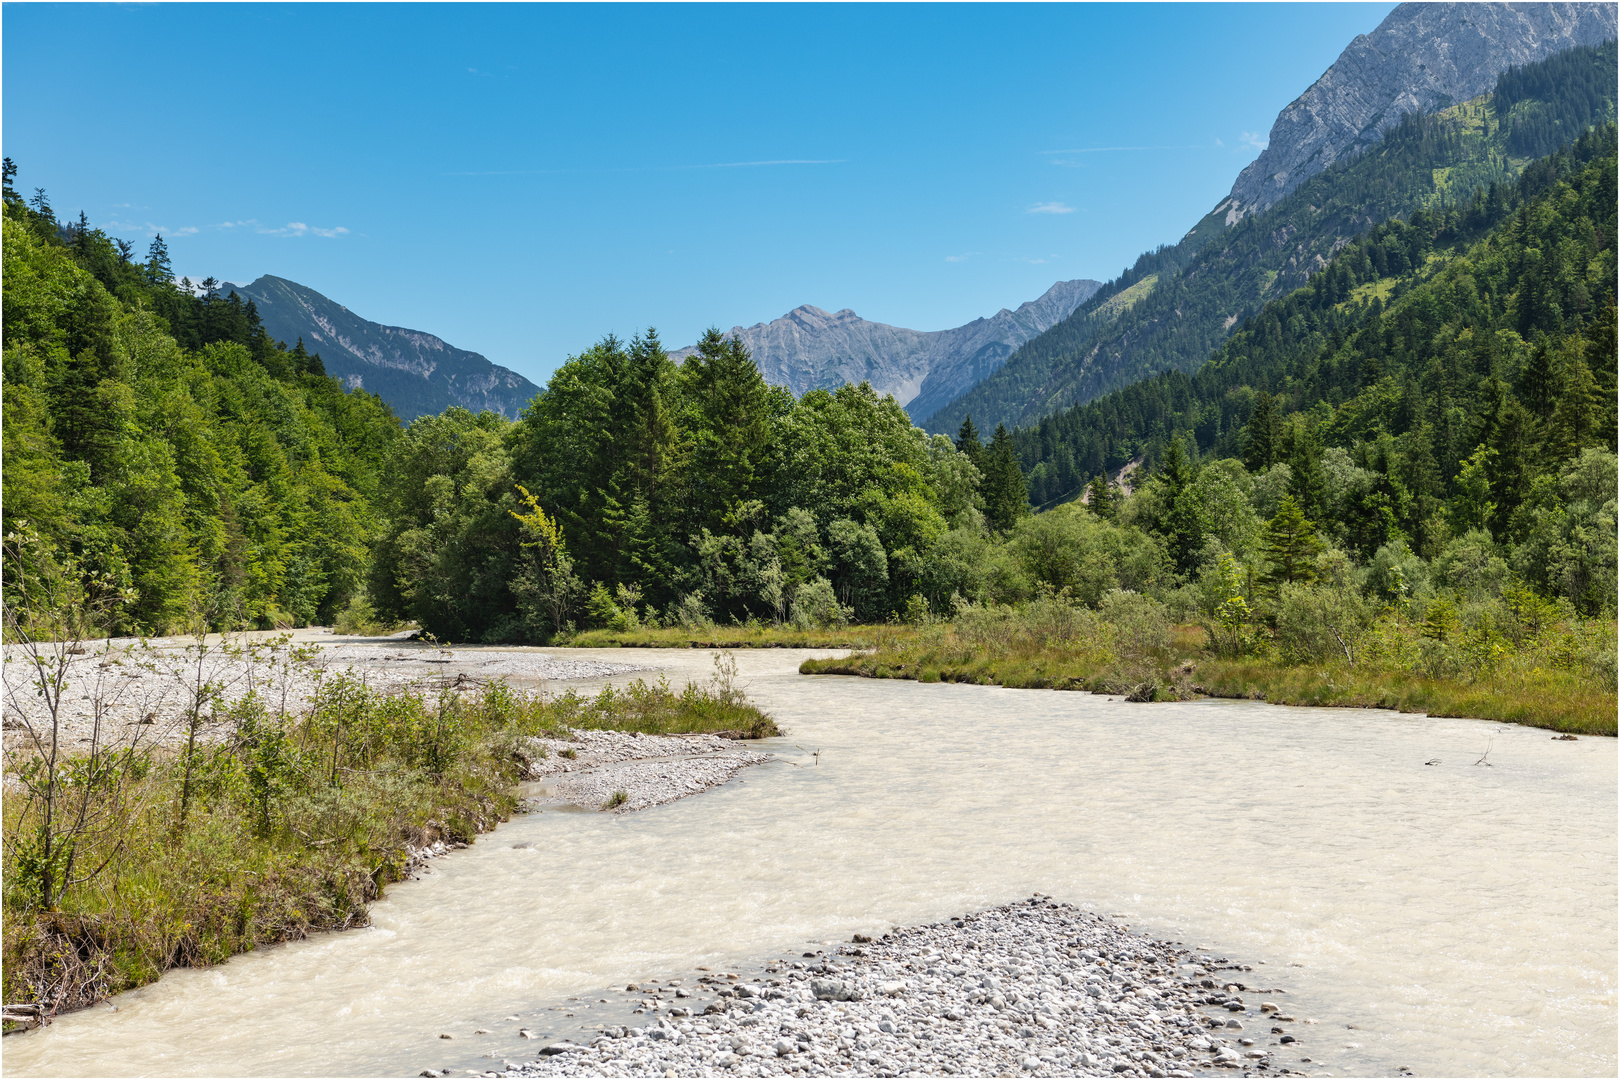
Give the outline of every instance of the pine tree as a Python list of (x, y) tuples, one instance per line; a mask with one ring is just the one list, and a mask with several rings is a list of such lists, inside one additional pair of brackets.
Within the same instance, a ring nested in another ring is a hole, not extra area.
[(3, 177), (3, 198), (5, 205), (9, 206), (21, 202), (20, 197), (15, 189), (14, 182), (17, 172), (17, 167), (9, 156), (3, 159), (3, 165), (0, 165), (0, 177)]
[(1556, 401), (1548, 426), (1547, 449), (1554, 459), (1562, 461), (1575, 457), (1583, 448), (1609, 441), (1598, 437), (1597, 428), (1601, 412), (1595, 379), (1583, 359), (1577, 356), (1566, 359), (1560, 366)]
[(1028, 494), (1026, 482), (1016, 456), (1012, 440), (1003, 424), (998, 424), (995, 434), (982, 457), (984, 478), (982, 487), (987, 520), (992, 528), (1003, 533), (1010, 531), (1017, 520), (1028, 513)]
[(1268, 565), (1261, 582), (1272, 589), (1285, 582), (1309, 582), (1314, 580), (1314, 558), (1322, 549), (1315, 527), (1306, 517), (1292, 494), (1280, 499), (1278, 512), (1264, 528), (1261, 548)]
[(145, 272), (148, 283), (155, 286), (167, 284), (172, 281), (172, 269), (166, 244), (160, 234), (155, 234), (149, 248)]
[(1250, 472), (1260, 472), (1276, 461), (1276, 433), (1277, 419), (1271, 395), (1262, 391), (1255, 396), (1253, 411), (1245, 431), (1245, 445), (1244, 462)]
[(970, 415), (966, 415), (960, 428), (956, 441), (956, 448), (977, 465), (981, 465), (981, 460), (983, 447)]
[(1104, 520), (1112, 521), (1117, 520), (1118, 512), (1115, 489), (1104, 475), (1099, 474), (1088, 484), (1086, 504), (1092, 513)]
[(1165, 505), (1161, 528), (1178, 571), (1189, 575), (1196, 570), (1204, 542), (1204, 531), (1195, 501), (1189, 489), (1196, 476), (1196, 465), (1187, 456), (1179, 433), (1171, 439), (1157, 475)]
[(1547, 345), (1543, 343), (1536, 349), (1520, 374), (1515, 388), (1517, 395), (1534, 416), (1544, 421), (1551, 415), (1554, 402), (1554, 383), (1551, 359)]

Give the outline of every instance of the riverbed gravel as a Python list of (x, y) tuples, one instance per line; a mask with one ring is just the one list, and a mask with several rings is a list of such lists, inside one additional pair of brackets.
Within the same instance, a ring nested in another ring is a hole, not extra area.
[(530, 778), (543, 782), (529, 800), (533, 806), (566, 805), (628, 813), (688, 797), (732, 780), (740, 771), (771, 759), (771, 755), (744, 749), (738, 741), (713, 735), (654, 736), (613, 731), (577, 730), (565, 738), (540, 738), (531, 740), (545, 755), (529, 765)]
[(724, 973), (628, 988), (644, 996), (645, 1024), (607, 1027), (594, 1040), (546, 1044), (532, 1061), (506, 1064), (484, 1076), (1092, 1076), (1297, 1075), (1284, 1062), (1301, 1060), (1283, 990), (1238, 981), (1255, 978), (1245, 966), (1143, 935), (1111, 919), (1040, 896), (936, 924), (895, 929), (882, 937), (767, 965), (752, 979)]
[[(640, 665), (561, 657), (534, 651), (491, 648), (443, 648), (403, 639), (335, 640), (325, 643), (305, 632), (292, 644), (310, 650), (307, 661), (289, 665), (286, 652), (270, 654), (266, 634), (243, 635), (235, 652), (222, 649), (214, 637), (200, 658), (188, 640), (84, 642), (82, 652), (64, 656), (67, 672), (60, 717), (61, 741), (70, 747), (88, 743), (100, 719), (100, 741), (117, 745), (165, 743), (184, 738), (184, 720), (193, 697), (187, 689), (205, 683), (217, 689), (219, 710), (254, 690), (274, 706), (297, 711), (307, 706), (320, 680), (344, 671), (384, 693), (452, 686), (469, 689), (500, 679), (526, 689), (567, 689), (568, 684), (648, 670)], [(34, 676), (20, 647), (7, 647), (3, 672), (3, 729), (5, 746), (29, 740), (29, 728), (43, 736), (49, 733), (49, 714), (34, 687)], [(206, 742), (225, 733), (226, 724), (207, 719), (198, 735)], [(250, 643), (259, 651), (242, 651)]]

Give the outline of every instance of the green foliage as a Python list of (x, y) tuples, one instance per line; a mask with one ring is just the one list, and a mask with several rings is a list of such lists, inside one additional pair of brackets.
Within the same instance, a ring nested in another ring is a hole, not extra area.
[[(883, 621), (919, 594), (932, 610), (947, 610), (953, 593), (979, 587), (963, 565), (962, 547), (984, 537), (980, 468), (946, 439), (922, 434), (892, 398), (880, 398), (866, 385), (792, 396), (766, 386), (743, 346), (712, 331), (682, 364), (673, 364), (651, 330), (626, 346), (611, 337), (564, 364), (517, 423), (455, 409), (413, 422), (388, 457), (377, 503), (387, 527), (374, 549), (367, 586), (380, 618), (413, 619), (441, 638), (453, 640), (547, 640), (575, 623), (622, 633), (654, 619), (695, 629), (712, 621), (835, 624), (848, 619)], [(1018, 467), (1004, 432), (998, 459), (1023, 506)]]
[(982, 487), (986, 517), (992, 528), (1003, 533), (1010, 531), (1018, 520), (1029, 512), (1029, 499), (1024, 477), (1018, 462), (1011, 438), (1004, 425), (998, 425), (989, 447), (982, 454), (984, 479)]
[[(106, 610), (106, 632), (167, 632), (184, 628), (291, 625), (330, 620), (360, 588), (374, 519), (370, 507), (382, 451), (396, 435), (397, 424), (385, 404), (363, 392), (350, 392), (267, 340), (251, 307), (233, 298), (195, 297), (162, 277), (165, 252), (158, 240), (145, 267), (127, 261), (107, 236), (81, 225), (61, 229), (42, 198), (34, 208), (8, 196), (4, 224), (5, 533), (31, 528), (42, 541), (37, 557), (66, 564), (128, 592), (128, 600)], [(26, 603), (8, 584), (8, 601)]]
[[(1231, 474), (1263, 518), (1275, 517), (1278, 482), (1325, 538), (1363, 562), (1397, 540), (1425, 559), (1435, 559), (1453, 536), (1484, 529), (1502, 549), (1498, 556), (1550, 595), (1568, 596), (1589, 613), (1614, 610), (1600, 580), (1607, 547), (1601, 499), (1582, 503), (1585, 526), (1574, 526), (1558, 476), (1588, 452), (1612, 453), (1615, 445), (1615, 134), (1611, 125), (1524, 169), (1520, 180), (1374, 227), (1348, 244), (1304, 287), (1267, 305), (1190, 377), (1171, 372), (1043, 422), (1038, 430), (1017, 434), (1037, 500), (1054, 496), (1052, 463), (1072, 460), (1076, 491), (1093, 470), (1117, 468), (1142, 449), (1160, 463), (1134, 519), (1172, 542), (1178, 570), (1186, 576), (1210, 556), (1191, 541), (1225, 515), (1189, 515), (1165, 473), (1170, 459), (1245, 460), (1250, 469)], [(1220, 537), (1221, 547), (1238, 552), (1240, 528)], [(1177, 460), (1168, 471), (1178, 477), (1192, 467)]]
[(1262, 537), (1261, 550), (1266, 566), (1261, 582), (1273, 588), (1292, 583), (1308, 583), (1315, 579), (1315, 559), (1322, 549), (1322, 544), (1316, 533), (1315, 526), (1308, 520), (1292, 495), (1284, 495), (1277, 513), (1266, 526)]
[[(51, 762), (29, 748), (8, 744), (6, 776), (15, 782), (4, 803), (4, 988), (7, 1001), (70, 1010), (155, 979), (167, 968), (215, 963), (254, 947), (366, 923), (365, 904), (409, 871), (411, 849), (439, 840), (468, 843), (512, 812), (527, 763), (545, 753), (533, 738), (587, 728), (666, 734), (725, 731), (752, 738), (781, 734), (772, 720), (747, 702), (727, 654), (717, 654), (713, 678), (679, 689), (638, 681), (588, 697), (526, 695), (501, 683), (435, 692), (381, 693), (349, 673), (310, 669), (282, 640), (264, 650), (242, 649), (239, 654), (319, 682), (313, 701), (303, 712), (288, 711), (253, 692), (217, 710), (220, 738), (184, 754), (150, 753), (143, 747), (108, 747)], [(59, 813), (83, 806), (79, 818), (96, 826), (66, 832), (44, 826), (41, 791), (53, 785)], [(182, 815), (180, 789), (190, 785), (190, 815)], [(167, 666), (161, 656), (121, 660)], [(55, 835), (72, 842), (43, 845), (40, 837)]]

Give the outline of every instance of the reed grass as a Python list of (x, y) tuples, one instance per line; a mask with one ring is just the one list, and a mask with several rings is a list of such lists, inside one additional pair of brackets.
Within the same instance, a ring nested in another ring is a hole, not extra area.
[(1286, 665), (1264, 660), (1209, 660), (1199, 663), (1195, 675), (1200, 689), (1211, 696), (1260, 699), (1277, 704), (1391, 709), (1442, 717), (1463, 717), (1506, 722), (1569, 733), (1616, 736), (1620, 700), (1613, 685), (1605, 686), (1588, 677), (1564, 671), (1514, 672), (1467, 681), (1430, 677), (1410, 672), (1386, 671), (1331, 665)]
[(1293, 659), (1260, 642), (1261, 655), (1222, 657), (1215, 654), (1204, 626), (1155, 624), (1151, 602), (1090, 612), (1078, 607), (1066, 612), (1064, 597), (1053, 595), (1018, 608), (968, 609), (953, 623), (933, 626), (865, 652), (802, 662), (800, 672), (1122, 694), (1141, 701), (1185, 699), (1203, 694), (1295, 705), (1374, 708), (1517, 723), (1561, 732), (1615, 736), (1620, 705), (1615, 673), (1615, 623), (1573, 618), (1548, 624), (1515, 639), (1498, 635), (1444, 643), (1425, 637), (1422, 627), (1393, 617), (1381, 618), (1360, 637), (1355, 666), (1336, 659)]

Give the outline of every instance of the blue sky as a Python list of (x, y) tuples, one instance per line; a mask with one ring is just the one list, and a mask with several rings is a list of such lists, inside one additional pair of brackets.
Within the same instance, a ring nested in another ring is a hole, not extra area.
[(917, 329), (943, 329), (1038, 296), (1057, 279), (1113, 277), (1142, 250), (1176, 240), (1219, 200), (1262, 145), (1277, 112), (1315, 80), (1356, 34), (1373, 30), (1394, 4), (705, 5), (10, 5), (3, 6), (3, 151), (20, 165), (19, 188), (46, 187), (60, 217), (78, 214), (144, 248), (155, 228), (167, 235), (177, 273), (243, 282), (268, 272), (312, 286), (368, 319), (429, 331), (542, 382), (557, 363), (605, 334), (655, 326), (670, 347), (689, 343), (704, 328), (767, 321), (804, 302)]

